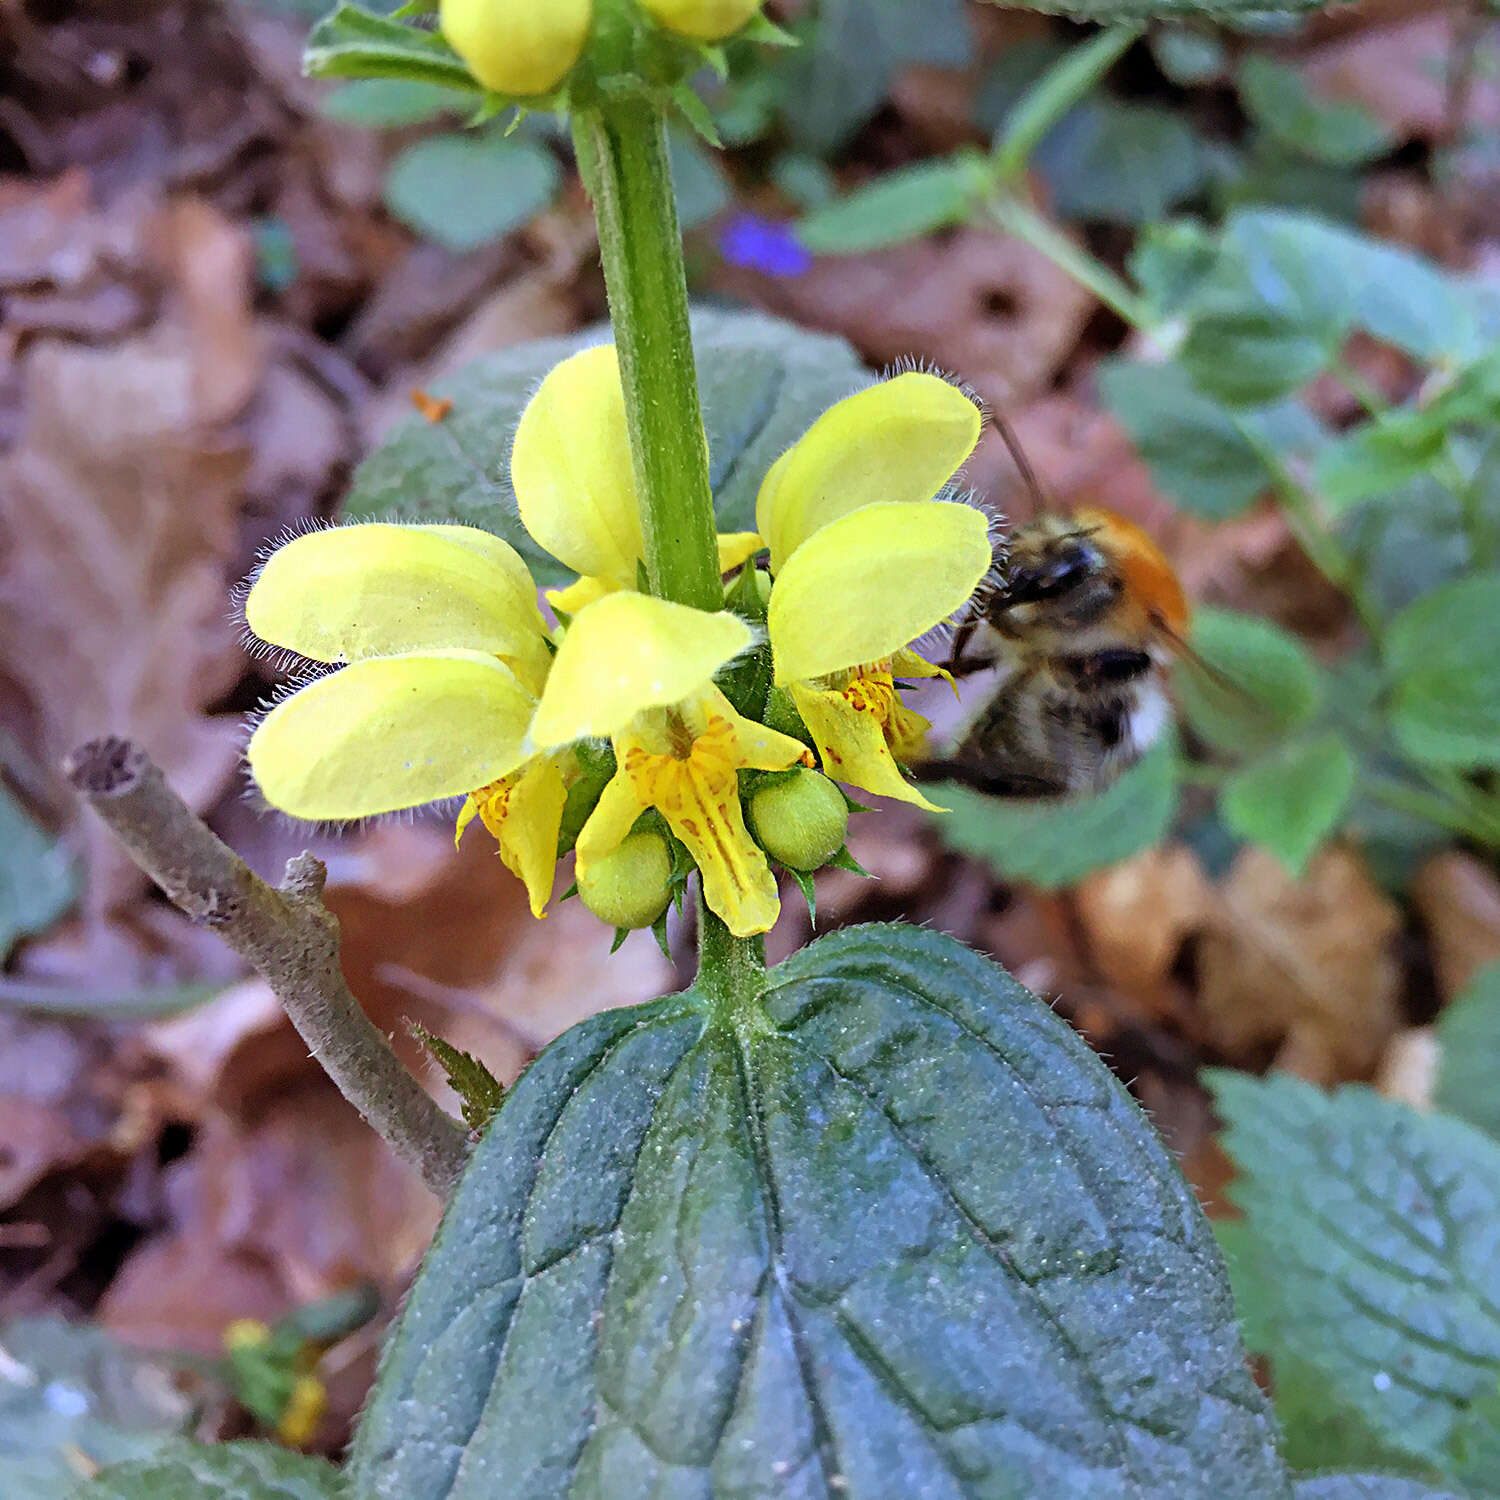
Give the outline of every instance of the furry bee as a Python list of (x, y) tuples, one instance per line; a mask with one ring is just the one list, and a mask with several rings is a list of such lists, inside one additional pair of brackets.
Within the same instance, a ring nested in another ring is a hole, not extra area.
[(1050, 513), (1029, 464), (1006, 423), (995, 419), (1038, 505), (1038, 518), (1018, 528), (958, 624), (948, 665), (956, 676), (996, 668), (997, 684), (948, 754), (919, 767), (921, 779), (952, 778), (997, 796), (1068, 797), (1101, 791), (1159, 740), (1173, 718), (1165, 672), (1173, 656), (1185, 655), (1189, 607), (1177, 575), (1152, 539), (1136, 524), (1103, 509), (1081, 510), (1069, 517)]

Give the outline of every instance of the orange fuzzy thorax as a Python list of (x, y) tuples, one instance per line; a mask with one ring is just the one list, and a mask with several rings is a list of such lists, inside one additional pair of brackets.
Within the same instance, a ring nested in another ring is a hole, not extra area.
[(1176, 573), (1153, 539), (1138, 525), (1112, 512), (1100, 509), (1091, 509), (1076, 513), (1075, 519), (1080, 527), (1089, 529), (1101, 547), (1115, 562), (1125, 582), (1127, 595), (1143, 609), (1148, 617), (1179, 637), (1186, 632), (1189, 615), (1188, 601)]

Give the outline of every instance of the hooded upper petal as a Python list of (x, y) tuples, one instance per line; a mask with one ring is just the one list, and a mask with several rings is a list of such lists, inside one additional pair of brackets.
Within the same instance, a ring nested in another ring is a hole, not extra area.
[(948, 382), (925, 372), (909, 372), (865, 389), (829, 408), (768, 472), (757, 501), (757, 528), (769, 543), (772, 573), (777, 573), (799, 546), (824, 525), (851, 511), (876, 502), (931, 500), (966, 460), (977, 443), (982, 423), (976, 403)]
[(505, 542), (485, 531), (458, 525), (415, 526), (369, 522), (314, 531), (280, 546), (265, 562), (245, 600), (246, 622), (257, 637), (316, 661), (337, 662), (437, 649), (459, 648), (510, 657), (539, 690), (548, 657), (534, 581), (520, 556)]
[(747, 623), (728, 612), (711, 613), (641, 594), (620, 591), (585, 606), (572, 621), (557, 652), (531, 731), (535, 744), (545, 749), (584, 737), (615, 734), (644, 709), (677, 703), (705, 686), (720, 667), (751, 644), (755, 636)]
[(823, 676), (889, 656), (953, 614), (968, 599), (993, 562), (986, 518), (971, 506), (937, 501), (915, 511), (907, 504), (888, 502), (868, 506), (829, 523), (803, 542), (782, 569), (771, 592), (768, 623), (778, 683)]
[(314, 681), (271, 710), (252, 735), (246, 754), (255, 779), (269, 803), (295, 816), (310, 819), (352, 819), (410, 807), (471, 791), (501, 778), (528, 758), (523, 740), (537, 700), (494, 655), (461, 650), (373, 658), (355, 663)]
[(550, 371), (524, 410), (514, 438), (511, 459), (511, 478), (522, 522), (533, 538), (548, 552), (581, 575), (602, 577), (622, 588), (634, 588), (643, 545), (622, 388), (614, 345), (599, 345), (565, 359)]

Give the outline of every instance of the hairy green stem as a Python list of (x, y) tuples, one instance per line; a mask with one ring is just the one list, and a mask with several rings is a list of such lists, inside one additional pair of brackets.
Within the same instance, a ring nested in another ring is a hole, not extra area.
[(581, 174), (593, 202), (625, 400), (634, 475), (641, 513), (647, 583), (656, 596), (707, 610), (723, 608), (713, 509), (689, 321), (686, 277), (668, 157), (664, 110), (658, 103), (638, 96), (613, 100), (574, 116), (573, 133)]
[(698, 984), (716, 1010), (731, 1013), (740, 1009), (760, 994), (765, 979), (764, 942), (763, 937), (739, 938), (733, 936), (723, 922), (700, 900), (698, 906), (700, 969)]

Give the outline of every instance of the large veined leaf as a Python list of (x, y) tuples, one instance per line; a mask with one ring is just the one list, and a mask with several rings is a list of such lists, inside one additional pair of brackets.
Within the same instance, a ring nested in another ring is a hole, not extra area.
[(1416, 1480), (1380, 1474), (1330, 1474), (1311, 1477), (1301, 1480), (1294, 1489), (1295, 1500), (1464, 1500), (1458, 1492), (1444, 1488), (1435, 1488)]
[[(562, 358), (609, 335), (602, 326), (573, 337), (536, 341), (487, 357), (434, 384), (430, 394), (454, 403), (440, 423), (414, 416), (404, 421), (359, 468), (343, 511), (346, 518), (399, 518), (414, 521), (459, 521), (494, 531), (519, 549), (542, 584), (563, 583), (571, 575), (533, 543), (520, 525), (509, 480), (509, 447), (521, 411), (543, 376)], [(811, 333), (759, 314), (700, 312), (694, 318), (694, 335), (705, 423), (710, 445), (710, 473), (721, 530), (753, 530), (755, 495), (770, 464), (832, 403), (869, 380), (851, 347), (838, 338)]]
[(179, 1444), (150, 1458), (108, 1467), (78, 1491), (75, 1500), (351, 1500), (338, 1471), (324, 1461), (288, 1451), (265, 1442), (236, 1442), (221, 1445)]
[(946, 937), (909, 927), (849, 928), (806, 949), (768, 974), (761, 1004), (729, 1010), (692, 991), (635, 1009), (603, 1013), (563, 1036), (522, 1076), (474, 1154), (392, 1338), (353, 1450), (351, 1487), (369, 1500), (640, 1499), (650, 1496), (795, 1500), (1056, 1496), (1286, 1499), (1290, 1492), (1265, 1406), (1247, 1373), (1216, 1248), (1191, 1193), (1131, 1098), (1066, 1024), (996, 967)]

